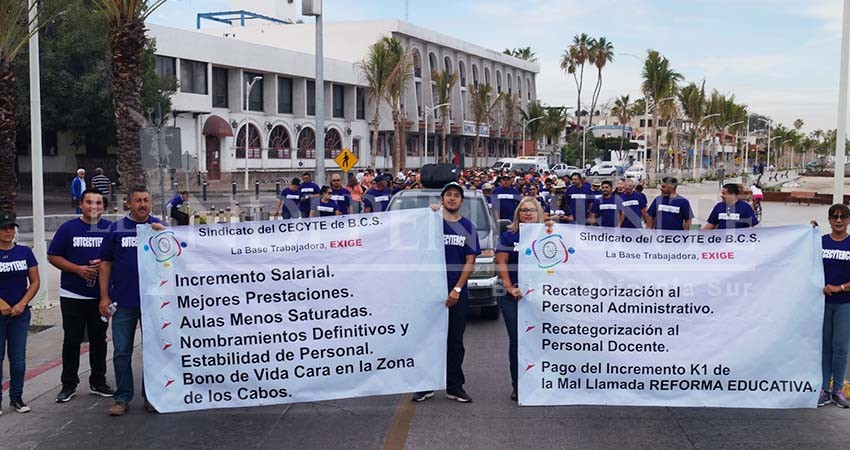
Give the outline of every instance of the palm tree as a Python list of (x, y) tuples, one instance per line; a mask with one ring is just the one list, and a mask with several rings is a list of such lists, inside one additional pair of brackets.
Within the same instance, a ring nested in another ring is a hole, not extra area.
[(473, 167), (478, 167), (478, 156), (480, 152), (480, 132), (481, 124), (485, 123), (489, 123), (492, 111), (498, 106), (501, 94), (498, 94), (495, 99), (492, 96), (492, 86), (488, 84), (481, 84), (477, 87), (473, 86), (469, 88), (471, 99), (471, 108), (476, 130), (473, 152)]
[[(681, 89), (678, 95), (678, 99), (682, 107), (684, 115), (694, 124), (689, 140), (696, 143), (700, 135), (699, 131), (696, 127), (705, 115), (706, 106), (705, 89), (705, 83), (704, 81), (698, 86), (692, 82)], [(696, 166), (697, 159), (702, 156), (698, 152), (698, 148), (693, 148), (694, 156), (693, 162)]]
[(18, 54), (24, 49), (34, 32), (33, 25), (37, 23), (39, 28), (48, 24), (50, 18), (66, 6), (66, 1), (40, 2), (34, 22), (29, 17), (31, 11), (26, 0), (0, 0), (0, 211), (15, 211), (16, 207), (17, 182), (15, 169), (16, 165), (16, 129), (18, 122), (16, 107), (18, 100), (18, 92), (16, 76), (12, 69), (12, 63)]
[(451, 94), (459, 79), (458, 72), (450, 72), (444, 69), (442, 72), (432, 70), (432, 80), (434, 83), (437, 96), (437, 104), (445, 104), (441, 108), (442, 134), (442, 141), (441, 162), (446, 163), (446, 155), (447, 137), (449, 130)]
[(390, 45), (389, 38), (384, 37), (369, 47), (369, 51), (365, 59), (358, 64), (362, 80), (366, 86), (366, 94), (375, 107), (373, 119), (373, 134), (370, 154), (371, 158), (370, 164), (375, 165), (377, 152), (381, 103), (386, 96), (387, 80), (397, 63), (400, 55), (393, 53), (394, 47)]
[(533, 62), (537, 62), (536, 52), (532, 51), (531, 47), (526, 47), (522, 48), (506, 49), (502, 53), (511, 56), (528, 61)]
[[(546, 114), (546, 110), (539, 101), (536, 101), (529, 103), (527, 111), (519, 111), (525, 121), (529, 122), (540, 117), (544, 117)], [(526, 138), (536, 143), (543, 135), (544, 129), (544, 124), (542, 123), (546, 119), (540, 119), (528, 124), (526, 128)], [(525, 144), (523, 141), (523, 147)]]
[[(642, 86), (642, 90), (646, 97), (652, 100), (653, 104), (656, 106), (652, 113), (653, 125), (657, 125), (658, 105), (662, 99), (675, 95), (677, 91), (678, 82), (682, 80), (682, 75), (671, 68), (668, 59), (655, 50), (649, 50), (644, 65), (642, 73), (643, 81)], [(655, 170), (648, 170), (654, 167), (653, 158), (649, 158), (647, 171), (650, 182), (654, 182)], [(648, 149), (650, 144), (647, 138), (646, 144)], [(654, 155), (658, 154), (657, 147)]]
[[(793, 125), (796, 131), (797, 135), (796, 137), (799, 144), (802, 139), (802, 137), (801, 130), (804, 125), (804, 124), (803, 120), (798, 118), (794, 121)], [(793, 169), (793, 154), (792, 152), (791, 165)]]
[(117, 154), (117, 167), (121, 189), (125, 192), (133, 185), (144, 184), (145, 176), (141, 163), (140, 130), (145, 120), (141, 101), (142, 83), (141, 57), (146, 44), (145, 21), (156, 9), (164, 4), (167, 0), (93, 0), (94, 5), (102, 11), (110, 26), (110, 42), (111, 62), (110, 67), (116, 135)]
[(611, 113), (617, 117), (621, 127), (621, 140), (620, 147), (617, 153), (618, 158), (621, 162), (624, 158), (623, 151), (625, 136), (625, 128), (631, 119), (631, 112), (630, 95), (623, 95), (615, 99)]
[(588, 128), (592, 126), (593, 115), (594, 115), (599, 97), (601, 93), (602, 83), (602, 70), (609, 62), (613, 62), (614, 52), (614, 45), (604, 37), (592, 40), (592, 45), (589, 51), (589, 61), (597, 67), (597, 83), (593, 92), (590, 112), (590, 116), (588, 120)]
[(576, 119), (580, 125), (581, 107), (581, 94), (583, 87), (583, 74), (585, 65), (588, 61), (589, 57), (589, 52), (593, 40), (585, 33), (574, 35), (572, 42), (562, 55), (560, 64), (560, 68), (568, 74), (573, 76), (576, 85), (577, 93)]
[(552, 143), (552, 149), (553, 153), (556, 151), (559, 139), (566, 128), (568, 123), (568, 119), (566, 113), (566, 109), (562, 107), (550, 107), (545, 109), (545, 118), (540, 120), (542, 123), (542, 132)]
[(502, 112), (503, 114), (501, 126), (506, 130), (505, 136), (506, 135), (509, 143), (514, 143), (514, 128), (518, 122), (518, 114), (520, 111), (519, 105), (520, 101), (518, 94), (507, 94), (503, 93), (502, 98)]
[(402, 106), (402, 99), (413, 76), (414, 57), (412, 50), (406, 50), (397, 38), (387, 38), (390, 53), (399, 55), (397, 62), (387, 77), (384, 98), (391, 108), (394, 127), (395, 140), (393, 146), (393, 159), (392, 163), (393, 175), (405, 167), (406, 153), (406, 137), (407, 121), (405, 112)]

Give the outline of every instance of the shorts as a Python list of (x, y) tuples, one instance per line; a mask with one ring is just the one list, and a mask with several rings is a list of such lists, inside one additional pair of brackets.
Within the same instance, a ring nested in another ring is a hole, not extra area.
[(762, 201), (764, 197), (763, 198), (763, 194), (754, 194), (752, 197), (754, 201)]

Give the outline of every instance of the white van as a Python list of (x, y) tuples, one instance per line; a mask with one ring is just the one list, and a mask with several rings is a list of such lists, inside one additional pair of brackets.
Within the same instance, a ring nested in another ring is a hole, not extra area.
[(500, 158), (492, 167), (494, 170), (522, 170), (523, 172), (527, 172), (531, 169), (535, 169), (538, 174), (541, 174), (545, 171), (550, 171), (545, 157), (520, 157), (516, 158)]

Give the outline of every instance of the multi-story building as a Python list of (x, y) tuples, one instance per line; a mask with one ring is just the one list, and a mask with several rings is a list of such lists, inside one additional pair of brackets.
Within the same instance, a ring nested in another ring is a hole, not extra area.
[[(265, 23), (257, 25), (196, 30), (187, 30), (151, 25), (149, 34), (157, 41), (157, 69), (160, 75), (176, 77), (178, 86), (173, 102), (177, 126), (181, 128), (183, 151), (197, 157), (198, 167), (210, 179), (239, 177), (246, 165), (253, 174), (286, 172), (315, 168), (315, 87), (314, 25)], [(328, 23), (324, 25), (325, 159), (326, 168), (343, 148), (350, 148), (359, 159), (358, 167), (392, 167), (391, 151), (394, 128), (392, 114), (385, 102), (380, 102), (377, 142), (371, 142), (376, 104), (370, 97), (360, 67), (372, 44), (385, 36), (394, 36), (413, 53), (413, 71), (400, 107), (408, 130), (405, 146), (407, 168), (434, 161), (442, 146), (443, 119), (439, 110), (428, 117), (428, 149), (425, 148), (425, 113), (439, 102), (431, 73), (443, 70), (458, 74), (458, 81), (451, 92), (446, 147), (448, 161), (471, 166), (476, 130), (482, 142), (478, 165), (489, 165), (499, 157), (513, 155), (520, 135), (519, 111), (536, 99), (537, 65), (398, 20)], [(499, 104), (489, 118), (477, 128), (472, 111), (471, 90), (483, 84), (491, 84), (494, 98), (501, 94), (514, 96), (516, 103), (512, 118)], [(257, 79), (252, 88), (247, 92), (248, 83)]]

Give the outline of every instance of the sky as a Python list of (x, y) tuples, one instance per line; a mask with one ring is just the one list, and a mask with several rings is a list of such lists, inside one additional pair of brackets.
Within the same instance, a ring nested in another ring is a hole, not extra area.
[[(642, 60), (648, 49), (657, 50), (670, 60), (671, 67), (683, 75), (686, 81), (705, 82), (707, 90), (716, 89), (723, 94), (734, 95), (738, 102), (748, 105), (750, 112), (766, 115), (788, 127), (798, 118), (804, 121), (803, 131), (835, 128), (837, 121), (842, 5), (841, 0), (462, 0), (409, 0), (409, 22), (495, 50), (530, 46), (539, 59), (540, 73), (537, 78), (538, 100), (548, 105), (576, 105), (575, 81), (559, 69), (560, 58), (575, 34), (586, 33), (594, 37), (605, 37), (614, 44), (615, 58), (604, 70), (600, 103), (612, 102), (618, 96), (628, 94), (633, 99), (640, 97)], [(339, 21), (405, 18), (405, 0), (324, 0), (324, 18), (326, 22)], [(239, 0), (170, 0), (149, 18), (150, 22), (194, 30), (196, 13), (230, 10)], [(591, 92), (596, 84), (596, 71), (594, 67), (586, 76), (581, 103), (589, 105)]]

